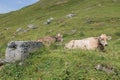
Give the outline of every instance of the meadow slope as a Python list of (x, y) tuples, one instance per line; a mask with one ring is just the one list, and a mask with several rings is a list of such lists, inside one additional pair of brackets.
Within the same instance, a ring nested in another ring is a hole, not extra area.
[[(1, 69), (0, 74), (0, 79), (3, 80), (119, 80), (120, 78), (120, 62), (119, 64), (120, 56), (120, 14), (119, 6), (120, 8), (120, 1), (118, 0), (51, 0), (41, 0), (41, 1), (29, 6), (16, 11), (5, 14), (1, 14), (0, 17), (0, 53), (2, 59), (4, 56), (6, 46), (9, 41), (20, 40), (36, 40), (41, 37), (49, 35), (56, 35), (59, 31), (59, 33), (63, 34), (64, 41), (61, 44), (63, 45), (57, 45), (55, 44), (50, 47), (44, 47), (36, 51), (31, 53), (29, 58), (24, 62), (22, 66), (13, 63), (9, 64), (7, 64)], [(64, 49), (64, 44), (69, 41), (73, 39), (80, 39), (92, 36), (98, 36), (103, 33), (112, 36), (112, 40), (109, 41), (109, 46), (105, 47), (105, 52), (97, 51), (73, 50), (68, 50)], [(103, 64), (109, 66), (110, 66), (115, 69), (116, 73), (117, 74), (110, 74), (103, 71), (99, 71), (95, 70), (95, 66), (98, 64)], [(37, 29), (31, 29), (27, 32), (18, 34), (17, 32), (15, 36), (16, 37), (13, 37), (15, 32), (18, 28), (22, 28), (24, 30), (28, 30), (27, 26), (31, 24), (37, 26)], [(45, 26), (44, 22), (51, 17), (55, 18), (54, 19), (50, 24), (46, 25)], [(71, 18), (66, 18), (67, 13), (68, 14), (70, 13), (73, 12), (77, 14), (77, 15)], [(75, 31), (75, 33), (72, 32)]]

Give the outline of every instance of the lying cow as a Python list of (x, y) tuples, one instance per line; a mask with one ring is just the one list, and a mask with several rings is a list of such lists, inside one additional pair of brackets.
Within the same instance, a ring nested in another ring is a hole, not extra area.
[(106, 36), (106, 34), (103, 34), (97, 37), (91, 37), (79, 40), (71, 40), (69, 43), (65, 44), (65, 48), (72, 49), (82, 49), (93, 50), (97, 49), (104, 50), (104, 47), (108, 45), (107, 40), (110, 40), (111, 38), (111, 36)]
[(41, 42), (45, 45), (48, 46), (51, 44), (56, 43), (54, 42), (59, 42), (63, 41), (62, 35), (59, 33), (58, 32), (57, 36), (48, 36), (41, 38), (36, 41)]

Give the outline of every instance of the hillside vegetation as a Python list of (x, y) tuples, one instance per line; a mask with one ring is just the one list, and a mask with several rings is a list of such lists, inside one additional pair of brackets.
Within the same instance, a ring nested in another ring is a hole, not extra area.
[[(57, 43), (61, 45), (54, 44), (49, 47), (44, 47), (34, 52), (30, 53), (30, 57), (24, 62), (22, 66), (13, 63), (7, 64), (3, 66), (0, 72), (0, 79), (3, 80), (119, 80), (120, 78), (120, 62), (119, 64), (120, 56), (120, 4), (120, 0), (40, 0), (40, 1), (34, 4), (16, 11), (5, 14), (1, 14), (0, 17), (0, 52), (1, 58), (4, 58), (5, 50), (6, 46), (9, 41), (22, 40), (32, 40), (32, 41), (36, 40), (41, 37), (51, 35), (55, 35), (59, 33), (63, 34), (64, 41), (61, 43)], [(64, 49), (64, 44), (73, 39), (80, 39), (92, 36), (98, 36), (102, 34), (103, 33), (112, 36), (112, 40), (108, 41), (109, 45), (105, 48), (105, 52), (97, 51), (73, 50), (70, 50)], [(115, 69), (116, 73), (113, 74), (102, 71), (96, 70), (95, 67), (97, 64), (101, 64), (109, 66)], [(26, 26), (31, 25), (31, 24), (38, 27), (35, 29), (30, 29), (26, 32), (22, 33), (16, 33), (17, 28), (23, 28), (21, 29), (26, 30), (29, 28)], [(77, 15), (71, 18), (66, 18), (66, 15), (73, 12)], [(54, 19), (51, 23), (46, 25), (44, 23), (51, 17), (55, 18)]]

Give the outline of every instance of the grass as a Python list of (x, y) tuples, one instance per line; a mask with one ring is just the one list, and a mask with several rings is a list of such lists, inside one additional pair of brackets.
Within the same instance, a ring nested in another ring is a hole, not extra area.
[(107, 79), (114, 79), (116, 80), (120, 78), (120, 76), (115, 74), (107, 74), (104, 72), (100, 71), (96, 71), (95, 69), (95, 65), (100, 64), (98, 63), (114, 66), (115, 70), (116, 68), (119, 73), (119, 59), (116, 57), (117, 53), (115, 53), (111, 55), (107, 53), (103, 53), (92, 51), (82, 51), (78, 50), (70, 51), (72, 50), (55, 49), (51, 51), (51, 49), (42, 49), (35, 52), (31, 53), (30, 57), (26, 60), (22, 66), (21, 66), (17, 64), (6, 64), (4, 68), (1, 71), (1, 79), (7, 79), (14, 80), (18, 79), (22, 80), (37, 79), (42, 79), (49, 80), (47, 79), (54, 80), (54, 79), (61, 80), (67, 80), (65, 79), (71, 80), (86, 79), (84, 80), (92, 79), (96, 80)]
[[(120, 35), (120, 27), (119, 29), (120, 21), (120, 13), (119, 9), (120, 5), (119, 3), (120, 1), (116, 0), (118, 2), (114, 2), (111, 0), (102, 0), (98, 1), (94, 0), (91, 1), (87, 0), (60, 0), (62, 1), (54, 0), (52, 2), (49, 0), (41, 0), (41, 1), (35, 4), (22, 9), (18, 11), (16, 11), (9, 13), (0, 15), (0, 48), (1, 58), (5, 57), (4, 56), (5, 50), (8, 42), (12, 40), (36, 40), (40, 37), (46, 36), (49, 35), (55, 35), (59, 32), (63, 34), (64, 40), (63, 45), (59, 46), (53, 45), (49, 48), (42, 48), (36, 51), (31, 53), (29, 58), (25, 60), (22, 66), (21, 66), (17, 63), (13, 63), (7, 64), (4, 66), (0, 72), (0, 79), (3, 80), (41, 80), (39, 79), (46, 80), (119, 80), (120, 78), (120, 65), (119, 61), (120, 57), (120, 48), (119, 50), (120, 45), (120, 41), (118, 40)], [(106, 47), (106, 51), (105, 52), (95, 51), (73, 50), (67, 50), (63, 48), (65, 43), (73, 39), (80, 39), (92, 36), (98, 36), (103, 33), (112, 36), (112, 40), (108, 41), (110, 45)], [(116, 70), (118, 74), (108, 74), (102, 71), (99, 71), (95, 70), (95, 66), (100, 63), (101, 64), (109, 65), (116, 69)], [(39, 28), (35, 29), (31, 29), (27, 32), (22, 34), (17, 34), (15, 38), (12, 38), (14, 32), (20, 27), (26, 30), (29, 24), (33, 24)], [(67, 17), (65, 16), (73, 11), (77, 14), (76, 16), (69, 19), (65, 18)], [(48, 25), (43, 24), (49, 17), (53, 17), (54, 19), (52, 23)], [(72, 30), (76, 30), (76, 33), (72, 34)], [(8, 30), (5, 29), (8, 28)]]

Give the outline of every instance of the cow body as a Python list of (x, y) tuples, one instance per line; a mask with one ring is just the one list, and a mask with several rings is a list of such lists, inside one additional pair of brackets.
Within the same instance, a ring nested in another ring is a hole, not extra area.
[(63, 35), (59, 34), (58, 35), (54, 37), (55, 36), (48, 36), (40, 38), (36, 41), (41, 42), (45, 45), (48, 46), (56, 42), (60, 42), (63, 41), (62, 36)]
[(48, 46), (49, 45), (54, 43), (55, 41), (56, 43), (56, 38), (51, 36), (45, 36), (47, 37), (40, 38), (36, 41), (40, 42), (44, 43), (43, 44)]
[(69, 43), (65, 45), (66, 48), (71, 49), (77, 49), (75, 48), (80, 49), (96, 49), (98, 46), (98, 42), (96, 37), (90, 37), (92, 38), (88, 38), (80, 40), (73, 40), (69, 42)]
[(85, 49), (90, 50), (94, 50), (99, 48), (99, 49), (103, 50), (105, 45), (106, 47), (108, 45), (107, 41), (108, 37), (104, 34), (98, 37), (91, 37), (79, 40), (71, 40), (69, 43), (65, 44), (65, 48), (70, 49), (84, 49), (87, 50)]

